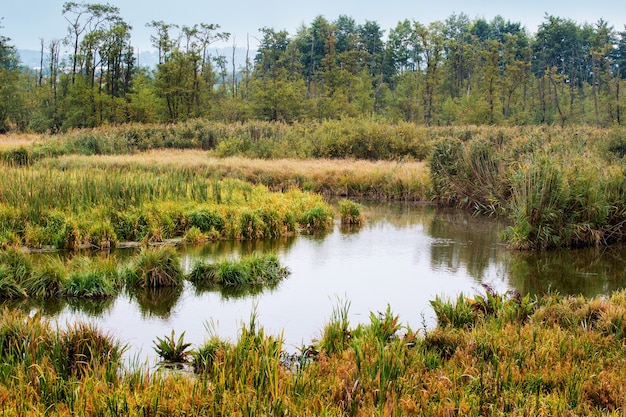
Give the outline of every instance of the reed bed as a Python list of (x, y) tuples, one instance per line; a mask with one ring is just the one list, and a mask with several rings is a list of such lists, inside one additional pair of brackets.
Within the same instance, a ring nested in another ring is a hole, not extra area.
[[(331, 213), (320, 196), (294, 189), (283, 192), (272, 192), (262, 185), (255, 185), (236, 179), (223, 179), (206, 171), (196, 171), (183, 166), (155, 170), (117, 166), (83, 168), (79, 166), (57, 166), (53, 164), (27, 167), (0, 167), (0, 174), (13, 179), (0, 185), (0, 247), (18, 246), (22, 245), (32, 248), (49, 247), (72, 250), (86, 247), (109, 249), (124, 240), (151, 243), (184, 236), (188, 229), (195, 227), (208, 239), (259, 239), (295, 234), (300, 229), (309, 229), (313, 226), (303, 216), (313, 209), (324, 207), (324, 215)], [(329, 227), (329, 221), (319, 221), (314, 227)]]
[(623, 344), (626, 336), (626, 292), (617, 292), (607, 297), (588, 299), (550, 294), (535, 298), (495, 293), (486, 287), (484, 294), (459, 296), (457, 300), (432, 300), (439, 322), (436, 328), (416, 330), (405, 327), (389, 306), (385, 312), (370, 314), (370, 322), (352, 327), (347, 319), (348, 302), (340, 304), (325, 328), (321, 339), (303, 347), (299, 354), (285, 354), (281, 336), (267, 335), (252, 312), (249, 323), (243, 324), (236, 340), (223, 340), (209, 331), (207, 341), (196, 348), (184, 342), (184, 335), (163, 340), (166, 348), (192, 360), (194, 374), (148, 369), (142, 366), (124, 368), (118, 358), (124, 346), (89, 326), (77, 325), (68, 331), (53, 329), (37, 315), (31, 317), (14, 311), (4, 311), (0, 320), (0, 340), (3, 365), (0, 374), (0, 398), (5, 415), (193, 415), (414, 415), (435, 416), (458, 415), (622, 415), (625, 408)]
[(265, 288), (274, 287), (290, 273), (289, 269), (282, 265), (275, 254), (251, 254), (238, 259), (226, 259), (210, 263), (198, 261), (188, 274), (184, 273), (181, 260), (176, 248), (170, 245), (143, 247), (129, 260), (119, 261), (115, 255), (101, 256), (89, 256), (78, 254), (68, 259), (63, 259), (56, 253), (39, 256), (34, 262), (30, 255), (12, 248), (0, 252), (0, 301), (32, 299), (41, 302), (52, 300), (86, 300), (114, 298), (125, 288), (148, 314), (158, 310), (160, 315), (167, 315), (181, 294), (185, 279), (191, 281), (198, 291), (222, 291), (233, 295), (257, 292)]
[(245, 286), (275, 284), (289, 275), (289, 268), (281, 266), (278, 256), (272, 254), (252, 254), (236, 260), (232, 259), (227, 259), (214, 263), (197, 262), (194, 266), (189, 275), (189, 279), (194, 283), (203, 286)]
[(512, 249), (547, 249), (559, 247), (600, 246), (625, 240), (626, 205), (625, 182), (626, 166), (623, 158), (624, 130), (570, 130), (559, 132), (548, 130), (540, 131), (535, 135), (504, 141), (497, 137), (489, 139), (479, 138), (466, 141), (454, 140), (437, 143), (429, 167), (438, 202), (465, 207), (480, 213), (506, 216), (512, 224), (503, 237)]
[(48, 162), (51, 166), (60, 169), (74, 168), (112, 170), (132, 170), (139, 169), (157, 173), (170, 170), (181, 170), (210, 178), (234, 178), (255, 184), (264, 184), (272, 190), (286, 191), (292, 188), (297, 188), (329, 196), (366, 197), (383, 199), (428, 201), (432, 195), (427, 165), (423, 162), (409, 161), (374, 161), (342, 159), (255, 159), (237, 156), (219, 158), (206, 151), (177, 149), (175, 150), (156, 150), (134, 154), (120, 155), (86, 156), (77, 155), (60, 157)]

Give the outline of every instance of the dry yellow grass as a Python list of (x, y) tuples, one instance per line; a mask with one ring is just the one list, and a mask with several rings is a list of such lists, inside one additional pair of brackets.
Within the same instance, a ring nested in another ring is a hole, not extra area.
[(346, 195), (365, 195), (380, 194), (395, 198), (406, 198), (416, 200), (426, 200), (430, 187), (430, 181), (427, 163), (412, 161), (401, 162), (391, 161), (375, 161), (336, 159), (254, 159), (239, 157), (217, 158), (209, 152), (198, 150), (154, 150), (148, 152), (132, 154), (116, 155), (88, 156), (75, 155), (58, 157), (54, 162), (56, 166), (105, 168), (110, 167), (121, 167), (170, 170), (180, 168), (213, 172), (226, 176), (232, 176), (256, 183), (263, 183), (273, 188), (288, 188), (293, 185), (308, 186), (314, 191)]
[(44, 135), (36, 134), (9, 133), (5, 135), (0, 135), (0, 148), (14, 148), (12, 147), (31, 145), (35, 143), (40, 142), (44, 140)]
[(118, 166), (124, 165), (175, 167), (200, 168), (236, 168), (243, 171), (250, 171), (261, 170), (274, 173), (307, 174), (316, 173), (320, 176), (324, 173), (374, 173), (398, 171), (407, 174), (427, 174), (426, 162), (367, 161), (363, 160), (329, 159), (254, 159), (239, 157), (218, 158), (211, 156), (211, 152), (198, 150), (176, 150), (166, 149), (133, 154), (90, 156), (75, 155), (59, 157), (59, 163), (86, 164), (99, 166), (108, 165)]

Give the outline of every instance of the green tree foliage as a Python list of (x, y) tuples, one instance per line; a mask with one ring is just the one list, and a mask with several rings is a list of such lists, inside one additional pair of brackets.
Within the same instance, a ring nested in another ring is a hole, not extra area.
[(21, 105), (19, 101), (18, 93), (20, 76), (18, 67), (19, 60), (14, 46), (10, 44), (11, 39), (0, 34), (0, 133), (4, 133), (8, 130), (12, 123), (15, 123), (18, 116)]
[(17, 53), (7, 37), (0, 37), (0, 132), (12, 129), (56, 132), (71, 128), (130, 122), (176, 122), (198, 117), (230, 121), (260, 120), (290, 122), (307, 119), (324, 120), (364, 115), (428, 125), (465, 124), (589, 124), (607, 126), (624, 124), (624, 80), (626, 76), (626, 31), (617, 31), (603, 20), (589, 24), (547, 14), (533, 36), (520, 23), (497, 16), (489, 21), (483, 18), (471, 19), (466, 14), (454, 14), (444, 20), (427, 23), (406, 19), (385, 30), (375, 21), (358, 22), (345, 14), (332, 21), (320, 15), (291, 34), (284, 30), (261, 28), (253, 64), (249, 57), (241, 68), (235, 68), (234, 58), (211, 54), (212, 43), (230, 39), (217, 24), (203, 23), (187, 26), (153, 20), (145, 25), (153, 30), (151, 40), (160, 60), (155, 69), (138, 69), (132, 45), (130, 25), (122, 19), (119, 8), (107, 4), (66, 2), (61, 11), (68, 25), (68, 38), (42, 42), (42, 69), (37, 72), (20, 67)]

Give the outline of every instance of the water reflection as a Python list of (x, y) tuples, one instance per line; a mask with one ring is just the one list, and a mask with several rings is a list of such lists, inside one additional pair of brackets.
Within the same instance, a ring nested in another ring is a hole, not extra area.
[(127, 291), (130, 301), (134, 301), (138, 306), (143, 318), (150, 318), (154, 317), (162, 319), (168, 319), (173, 309), (177, 304), (183, 292), (183, 288), (175, 286), (173, 287), (147, 288), (129, 288)]
[[(182, 288), (130, 290), (116, 298), (86, 302), (54, 300), (43, 302), (30, 300), (8, 303), (15, 308), (29, 310), (37, 308), (63, 322), (87, 318), (118, 336), (132, 347), (128, 355), (149, 355), (154, 338), (170, 334), (173, 328), (179, 334), (184, 331), (189, 342), (198, 344), (207, 338), (206, 322), (216, 323), (218, 336), (235, 339), (242, 323), (248, 320), (252, 310), (256, 309), (259, 321), (269, 333), (284, 334), (286, 346), (299, 347), (318, 337), (339, 299), (350, 301), (350, 323), (369, 322), (369, 312), (384, 311), (388, 304), (402, 322), (416, 328), (435, 323), (429, 302), (437, 296), (453, 298), (460, 293), (475, 294), (483, 282), (501, 292), (514, 288), (523, 293), (542, 294), (550, 290), (565, 294), (581, 294), (591, 297), (621, 288), (626, 282), (626, 254), (623, 247), (537, 253), (512, 252), (499, 240), (504, 225), (494, 220), (477, 217), (459, 211), (443, 210), (430, 206), (400, 203), (363, 203), (366, 222), (361, 228), (344, 228), (337, 221), (333, 230), (326, 233), (254, 242), (218, 241), (199, 246), (188, 245), (180, 248), (185, 273), (197, 262), (214, 262), (227, 257), (237, 257), (253, 253), (276, 253), (282, 264), (290, 269), (291, 275), (274, 287), (223, 288), (195, 286), (189, 283)], [(110, 254), (123, 263), (135, 253), (129, 250), (115, 250)]]
[(516, 288), (522, 293), (542, 294), (551, 291), (555, 291), (564, 294), (581, 294), (588, 297), (611, 293), (624, 287), (626, 283), (626, 247), (621, 245), (605, 248), (592, 248), (572, 250), (563, 250), (543, 252), (516, 252), (510, 253), (507, 262), (508, 277), (510, 285)]
[(506, 250), (500, 241), (499, 236), (503, 227), (501, 223), (450, 210), (438, 210), (427, 226), (426, 232), (431, 238), (431, 268), (436, 269), (443, 268), (453, 272), (465, 269), (469, 275), (478, 282), (483, 282), (491, 265), (498, 264), (498, 260)]
[(275, 291), (280, 286), (280, 282), (273, 282), (263, 285), (255, 285), (223, 286), (201, 282), (197, 282), (192, 284), (195, 296), (199, 296), (208, 293), (216, 293), (220, 295), (221, 299), (225, 301), (257, 296), (265, 292)]
[(95, 318), (100, 317), (112, 308), (117, 297), (106, 297), (104, 298), (69, 298), (67, 301), (67, 307), (69, 311), (83, 314), (89, 317)]

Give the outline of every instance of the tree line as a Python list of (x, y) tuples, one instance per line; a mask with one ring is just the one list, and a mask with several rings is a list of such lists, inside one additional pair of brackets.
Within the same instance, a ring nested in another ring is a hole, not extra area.
[[(332, 22), (320, 15), (307, 25), (302, 25), (294, 34), (266, 27), (259, 30), (259, 45), (253, 57), (248, 47), (245, 63), (235, 68), (234, 57), (212, 56), (208, 47), (217, 41), (229, 41), (230, 36), (216, 24), (201, 23), (188, 27), (160, 21), (149, 22), (152, 44), (158, 52), (159, 64), (153, 69), (138, 66), (131, 39), (131, 26), (123, 19), (118, 8), (107, 4), (66, 2), (61, 11), (68, 28), (66, 39), (41, 40), (41, 68), (30, 69), (20, 66), (19, 57), (9, 38), (0, 34), (0, 131), (56, 132), (78, 127), (93, 127), (106, 124), (178, 122), (197, 117), (230, 122), (254, 119), (290, 122), (302, 120), (323, 120), (362, 116), (429, 125), (472, 124), (510, 125), (533, 124), (589, 124), (601, 126), (624, 125), (624, 79), (626, 75), (626, 31), (617, 31), (605, 21), (580, 24), (570, 19), (546, 15), (533, 36), (519, 23), (498, 16), (490, 21), (461, 14), (427, 24), (405, 18), (387, 32), (375, 21), (358, 22), (344, 14)], [(61, 47), (70, 51), (62, 58)]]

